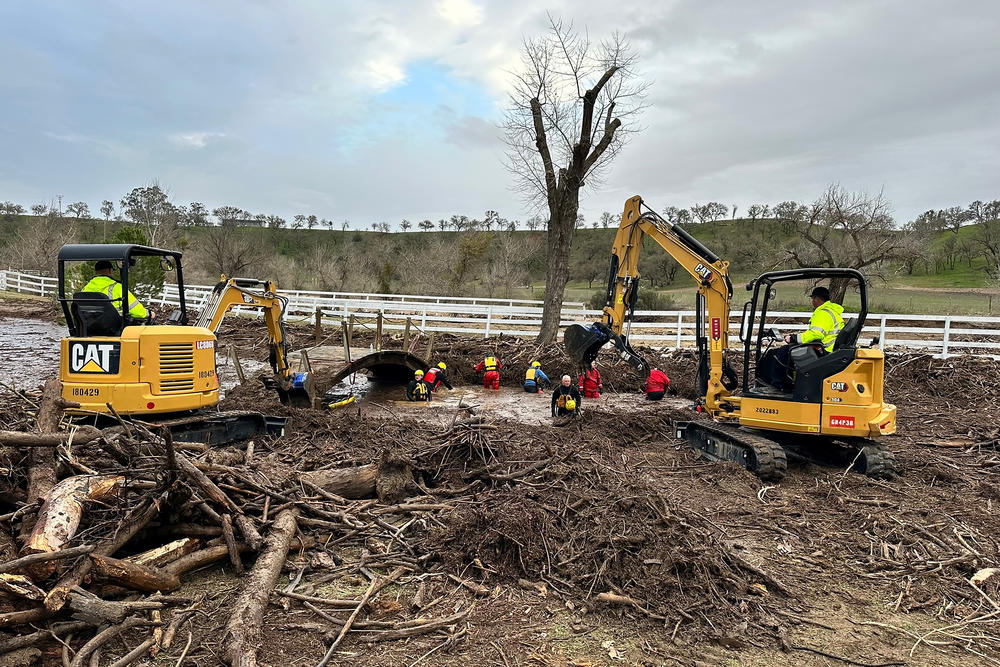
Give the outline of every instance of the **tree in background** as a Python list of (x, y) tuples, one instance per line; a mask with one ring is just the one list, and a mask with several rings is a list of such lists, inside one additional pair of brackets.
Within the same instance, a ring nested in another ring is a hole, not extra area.
[(318, 220), (317, 215), (313, 214), (306, 217), (306, 224), (307, 228), (311, 230), (316, 226)]
[(549, 32), (541, 37), (524, 39), (521, 68), (516, 77), (504, 123), (507, 148), (507, 165), (523, 197), (536, 208), (547, 207), (549, 215), (547, 242), (548, 263), (542, 322), (537, 342), (552, 343), (557, 336), (564, 293), (569, 276), (569, 259), (578, 216), (580, 189), (598, 182), (635, 128), (630, 122), (641, 112), (645, 85), (635, 73), (636, 59), (623, 36), (615, 34), (599, 44), (591, 42), (589, 36), (550, 16)]
[(36, 204), (29, 207), (33, 215), (38, 216), (44, 216), (48, 212), (49, 208), (46, 204)]
[(17, 216), (24, 214), (25, 210), (23, 206), (14, 202), (8, 201), (0, 203), (0, 218), (6, 221), (12, 221)]
[(600, 216), (600, 223), (602, 227), (606, 229), (612, 226), (616, 225), (617, 220), (615, 215), (605, 210)]
[(67, 205), (67, 211), (72, 214), (77, 218), (90, 218), (90, 213), (88, 204), (81, 201), (77, 201)]
[(134, 188), (120, 200), (120, 208), (126, 218), (141, 227), (150, 245), (158, 246), (168, 245), (173, 241), (179, 221), (178, 209), (169, 200), (168, 194), (155, 181), (148, 186)]
[(984, 203), (978, 200), (971, 203), (968, 208), (968, 219), (978, 224), (972, 239), (974, 242), (986, 256), (990, 267), (990, 272), (994, 278), (1000, 280), (1000, 199)]
[[(831, 185), (813, 205), (807, 218), (795, 224), (800, 239), (785, 250), (785, 259), (801, 267), (845, 267), (857, 269), (884, 279), (887, 262), (900, 259), (900, 235), (894, 233), (890, 202), (880, 193), (874, 196), (862, 192), (852, 193), (837, 185)], [(833, 278), (829, 287), (832, 301), (841, 305), (851, 280), (847, 278)]]
[(412, 224), (409, 220), (405, 219), (403, 219), (400, 224), (400, 227), (403, 232), (407, 232), (412, 226)]
[(429, 220), (430, 219), (425, 219), (418, 223), (418, 226), (422, 231), (427, 232), (431, 231), (434, 227), (434, 223)]
[(271, 257), (274, 250), (262, 241), (266, 232), (260, 230), (233, 228), (222, 226), (209, 226), (199, 236), (199, 241), (195, 248), (196, 259), (216, 275), (243, 276), (249, 273), (259, 273), (261, 265), (266, 263)]

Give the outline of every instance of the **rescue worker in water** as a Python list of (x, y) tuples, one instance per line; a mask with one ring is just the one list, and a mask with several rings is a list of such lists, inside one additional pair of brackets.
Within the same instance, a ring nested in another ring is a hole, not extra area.
[[(114, 304), (117, 310), (122, 311), (121, 305), (122, 295), (122, 284), (114, 277), (114, 266), (109, 260), (98, 260), (95, 264), (95, 275), (84, 287), (82, 291), (105, 294)], [(127, 295), (127, 304), (124, 310), (133, 320), (145, 320), (150, 316), (143, 304), (130, 292)]]
[(552, 394), (551, 405), (551, 412), (553, 417), (558, 416), (564, 416), (574, 414), (578, 414), (582, 403), (582, 397), (578, 388), (572, 384), (572, 378), (568, 375), (563, 375), (561, 381), (560, 385), (556, 387)]
[(503, 368), (500, 360), (494, 356), (488, 356), (475, 367), (476, 372), (485, 372), (483, 376), (483, 386), (487, 389), (499, 390), (500, 375), (499, 370)]
[(409, 401), (420, 402), (427, 402), (431, 401), (432, 392), (429, 386), (424, 380), (424, 373), (421, 369), (414, 372), (414, 378), (409, 384), (406, 389), (406, 396)]
[(523, 388), (526, 393), (543, 393), (543, 387), (551, 387), (551, 382), (545, 373), (542, 371), (540, 362), (536, 361), (532, 361), (526, 372)]
[(454, 388), (446, 376), (446, 371), (447, 367), (444, 362), (440, 362), (434, 367), (427, 371), (424, 377), (424, 381), (429, 385), (431, 392), (436, 391), (438, 387), (443, 383), (448, 390), (453, 390)]
[(588, 368), (579, 376), (579, 389), (585, 398), (599, 398), (601, 390), (603, 392), (603, 385), (601, 375), (596, 366), (596, 361), (591, 361)]

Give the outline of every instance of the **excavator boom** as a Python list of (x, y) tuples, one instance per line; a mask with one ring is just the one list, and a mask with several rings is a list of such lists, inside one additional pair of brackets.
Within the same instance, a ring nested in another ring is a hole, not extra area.
[(274, 377), (268, 385), (277, 391), (282, 402), (297, 407), (312, 407), (314, 403), (314, 389), (312, 375), (308, 367), (300, 372), (292, 372), (289, 365), (287, 337), (283, 322), (283, 315), (288, 299), (277, 294), (275, 284), (271, 281), (241, 278), (228, 278), (223, 275), (204, 304), (196, 324), (216, 333), (229, 309), (239, 306), (259, 307), (263, 309), (269, 340), (269, 361)]

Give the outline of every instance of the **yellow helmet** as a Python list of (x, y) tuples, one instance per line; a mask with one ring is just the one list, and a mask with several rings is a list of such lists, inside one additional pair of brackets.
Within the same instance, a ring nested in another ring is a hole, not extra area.
[(418, 369), (414, 372), (414, 376), (418, 378), (423, 376), (424, 375), (424, 371)]
[(536, 361), (532, 361), (534, 362), (531, 362), (531, 367), (535, 368), (539, 368), (540, 366), (540, 362)]
[(438, 369), (439, 368), (442, 370), (446, 370), (447, 367), (445, 363), (444, 362), (440, 362), (438, 365)]
[(572, 411), (576, 409), (577, 404), (575, 399), (571, 398), (567, 398), (565, 402), (565, 407), (567, 411)]

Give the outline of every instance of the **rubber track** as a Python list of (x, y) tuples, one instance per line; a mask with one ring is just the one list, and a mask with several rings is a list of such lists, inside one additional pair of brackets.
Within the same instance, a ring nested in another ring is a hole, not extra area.
[(866, 440), (860, 445), (856, 443), (837, 442), (842, 446), (848, 447), (855, 455), (860, 448), (863, 452), (863, 457), (865, 461), (865, 468), (863, 472), (866, 476), (878, 479), (891, 479), (897, 475), (895, 457), (892, 451), (882, 444), (872, 440)]
[(699, 429), (725, 439), (736, 446), (751, 450), (754, 454), (757, 464), (756, 470), (750, 470), (764, 481), (780, 481), (785, 475), (787, 468), (787, 459), (785, 451), (777, 442), (735, 427), (717, 424), (708, 424), (700, 422), (692, 422), (688, 424), (688, 429)]

